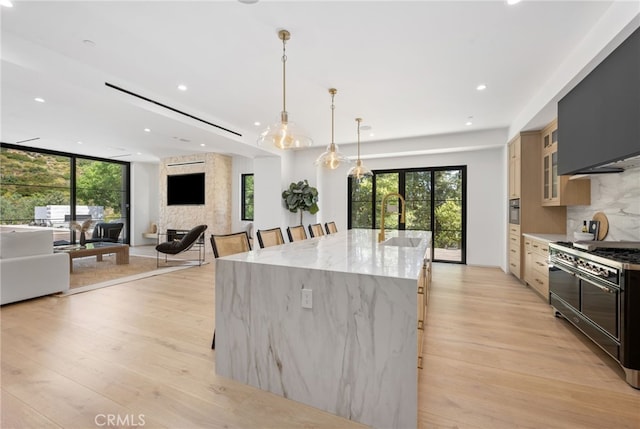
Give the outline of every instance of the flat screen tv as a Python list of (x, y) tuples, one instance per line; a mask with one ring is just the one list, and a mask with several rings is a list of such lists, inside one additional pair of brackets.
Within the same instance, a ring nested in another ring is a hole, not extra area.
[(191, 173), (193, 174), (167, 175), (167, 205), (201, 205), (205, 204), (205, 173)]
[(589, 74), (558, 102), (558, 173), (562, 175), (582, 173), (615, 172), (615, 168), (607, 167), (603, 165), (640, 154), (640, 29), (637, 29), (624, 41)]

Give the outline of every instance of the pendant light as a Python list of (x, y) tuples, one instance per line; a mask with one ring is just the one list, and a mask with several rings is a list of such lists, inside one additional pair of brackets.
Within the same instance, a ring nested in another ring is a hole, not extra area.
[(260, 136), (257, 141), (258, 145), (272, 145), (280, 149), (291, 149), (308, 147), (312, 145), (314, 141), (292, 123), (288, 119), (288, 114), (286, 110), (286, 41), (290, 39), (290, 33), (286, 30), (279, 30), (278, 35), (283, 44), (283, 53), (282, 57), (283, 71), (283, 108), (280, 117), (280, 121), (268, 127)]
[(348, 177), (355, 179), (356, 181), (360, 181), (366, 177), (372, 177), (373, 173), (367, 168), (363, 166), (360, 157), (360, 124), (363, 118), (356, 118), (357, 126), (357, 134), (358, 138), (357, 143), (357, 158), (356, 165), (350, 169), (348, 173)]
[(332, 99), (331, 110), (331, 142), (327, 147), (326, 151), (321, 154), (315, 161), (316, 166), (320, 165), (329, 169), (335, 169), (339, 167), (341, 163), (350, 163), (349, 159), (339, 152), (338, 147), (334, 142), (334, 112), (335, 108), (334, 103), (334, 98), (337, 91), (335, 88), (330, 88), (329, 91)]

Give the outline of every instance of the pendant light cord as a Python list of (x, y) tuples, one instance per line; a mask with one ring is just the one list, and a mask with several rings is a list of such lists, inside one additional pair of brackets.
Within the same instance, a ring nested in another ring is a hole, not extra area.
[(334, 89), (329, 91), (331, 91), (332, 98), (331, 111), (332, 118), (331, 137), (331, 144), (333, 147), (334, 143), (334, 109), (335, 111), (334, 101), (336, 90)]
[(286, 113), (286, 63), (287, 59), (286, 52), (286, 38), (284, 37), (282, 38), (283, 44), (283, 53), (282, 57), (283, 71), (283, 113)]
[(360, 123), (359, 119), (361, 118), (359, 118), (355, 120), (358, 124), (358, 161), (360, 161)]

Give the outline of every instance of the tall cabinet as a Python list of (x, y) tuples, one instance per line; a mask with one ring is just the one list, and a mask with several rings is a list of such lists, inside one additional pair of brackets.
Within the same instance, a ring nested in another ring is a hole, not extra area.
[(519, 279), (524, 277), (524, 247), (522, 233), (555, 233), (562, 234), (566, 232), (566, 207), (562, 206), (547, 207), (542, 205), (542, 189), (543, 171), (542, 164), (543, 160), (541, 143), (542, 135), (540, 131), (533, 131), (529, 132), (522, 132), (509, 142), (509, 199), (520, 198), (520, 207), (519, 224), (508, 223), (508, 249), (509, 271)]

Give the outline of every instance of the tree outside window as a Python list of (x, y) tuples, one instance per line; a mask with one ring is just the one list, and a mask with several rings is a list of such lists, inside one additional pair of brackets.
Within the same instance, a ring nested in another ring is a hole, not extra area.
[(254, 221), (254, 174), (241, 174), (241, 200), (242, 204), (241, 209), (241, 220), (246, 221)]

